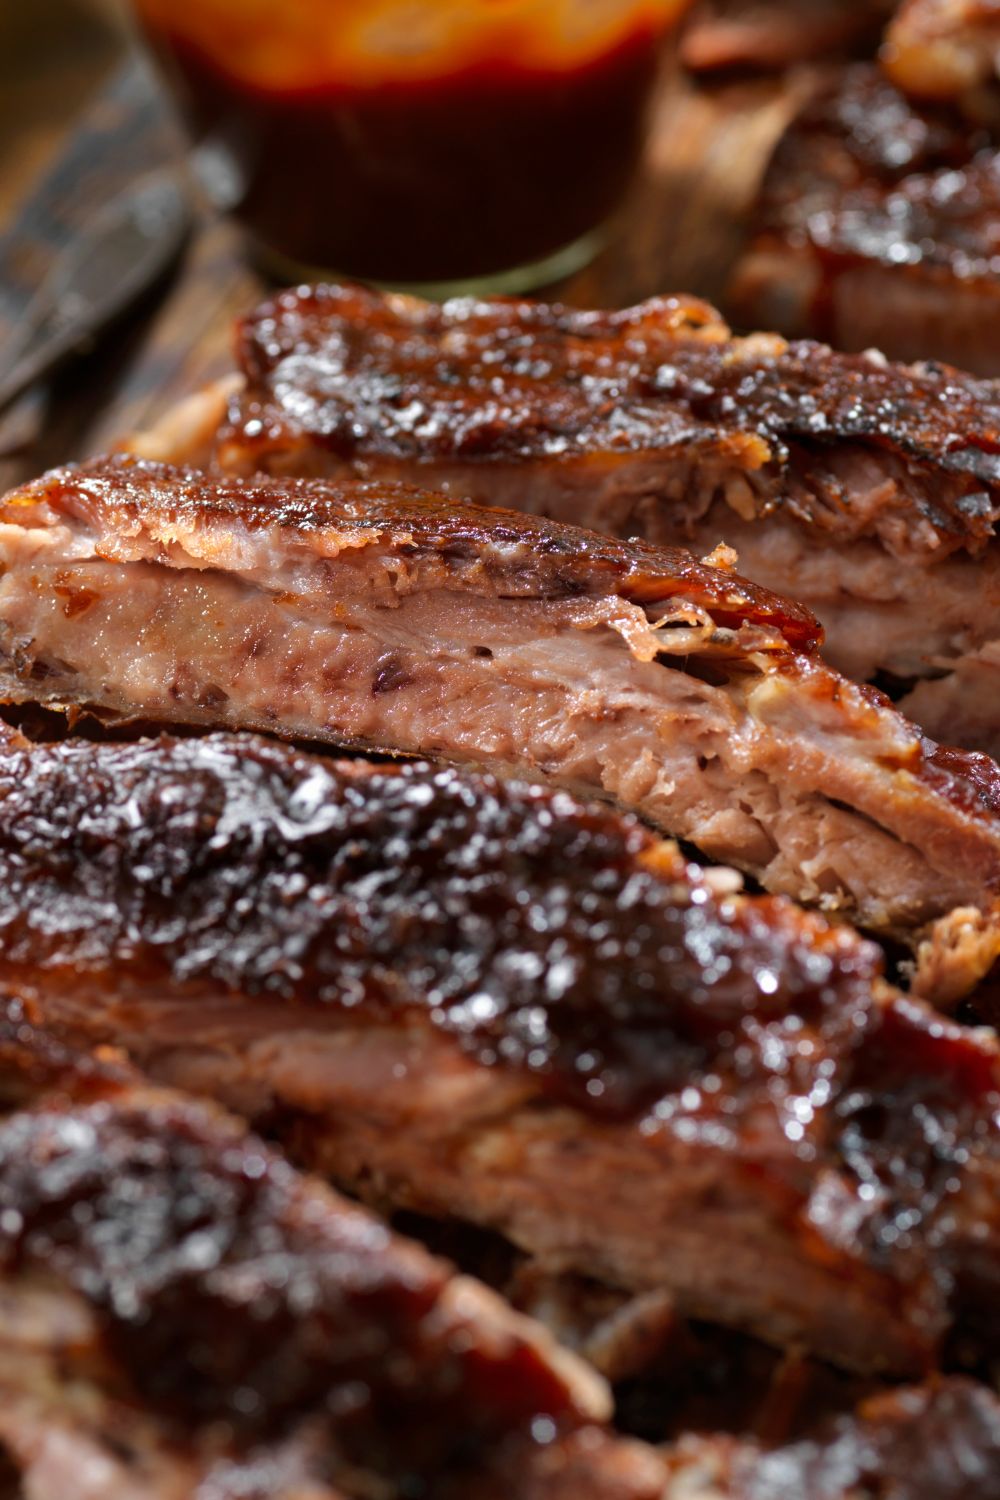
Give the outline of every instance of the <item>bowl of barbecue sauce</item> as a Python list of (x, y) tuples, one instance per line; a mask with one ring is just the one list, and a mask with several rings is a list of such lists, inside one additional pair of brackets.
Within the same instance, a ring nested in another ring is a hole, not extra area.
[(431, 293), (518, 290), (552, 281), (583, 264), (599, 245), (603, 227), (624, 194), (638, 160), (662, 43), (686, 0), (136, 0), (140, 21), (164, 67), (211, 174), (265, 267), (284, 280), (333, 274)]

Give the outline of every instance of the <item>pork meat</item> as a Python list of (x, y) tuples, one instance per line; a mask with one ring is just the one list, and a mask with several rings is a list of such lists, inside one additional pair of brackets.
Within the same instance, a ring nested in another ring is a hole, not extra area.
[(817, 627), (807, 611), (679, 550), (612, 541), (563, 525), (468, 506), (397, 486), (207, 477), (125, 458), (57, 472), (8, 496), (0, 512), (0, 693), (10, 701), (96, 707), (113, 717), (268, 730), (281, 735), (479, 764), (616, 801), (712, 857), (756, 875), (766, 887), (827, 908), (918, 948), (935, 924), (971, 912), (982, 927), (969, 982), (993, 964), (1000, 865), (1000, 772), (986, 757), (942, 750), (928, 742), (879, 695), (842, 679), (814, 656)]
[[(885, 676), (901, 695), (916, 681), (920, 695), (903, 701), (931, 736), (995, 754), (1000, 745), (1000, 699), (956, 694), (952, 676), (1000, 638), (1000, 565), (992, 537), (1000, 505), (1000, 398), (993, 383), (933, 365), (890, 365), (880, 354), (837, 354), (824, 346), (760, 334), (737, 340), (712, 309), (690, 298), (663, 298), (616, 313), (585, 312), (528, 302), (456, 301), (442, 307), (340, 286), (284, 293), (242, 323), (238, 346), (245, 387), (197, 399), (199, 419), (173, 417), (137, 445), (153, 455), (200, 448), (225, 470), (420, 480), (459, 497), (531, 511), (608, 533), (710, 551), (722, 540), (737, 548), (743, 572), (765, 586), (805, 601), (827, 628), (827, 660), (861, 681)], [(940, 320), (972, 351), (980, 329), (992, 326), (981, 304), (959, 318), (950, 298)], [(899, 131), (882, 132), (880, 103), (869, 148), (884, 154), (899, 147)], [(941, 182), (960, 209), (970, 190), (956, 172)], [(913, 318), (909, 304), (889, 313), (896, 333)], [(915, 280), (903, 273), (893, 282), (904, 302)], [(994, 232), (980, 214), (983, 247)]]
[(902, 1372), (923, 1369), (971, 1320), (972, 1345), (988, 1356), (1000, 1339), (999, 1067), (995, 1037), (952, 1024), (887, 986), (875, 946), (779, 898), (742, 896), (723, 872), (700, 872), (634, 820), (560, 793), (432, 767), (331, 763), (250, 736), (108, 744), (8, 745), (0, 776), (0, 971), (33, 1001), (47, 1025), (77, 1042), (117, 1042), (160, 1082), (215, 1096), (277, 1135), (293, 1157), (382, 1205), (499, 1230), (549, 1276), (582, 1275), (638, 1296), (665, 1293), (681, 1313), (748, 1330), (778, 1346), (806, 1347), (851, 1369)]

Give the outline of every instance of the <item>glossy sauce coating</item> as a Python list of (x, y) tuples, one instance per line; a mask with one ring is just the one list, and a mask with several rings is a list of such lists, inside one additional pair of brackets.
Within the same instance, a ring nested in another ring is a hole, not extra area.
[[(867, 1208), (854, 1227), (871, 1263), (899, 1279), (947, 1293), (954, 1308), (980, 1325), (987, 1343), (1000, 1327), (992, 1308), (1000, 1290), (993, 1252), (985, 1249), (1000, 1233), (1000, 1214), (996, 1194), (1000, 1157), (1000, 1070), (993, 1040), (932, 1016), (916, 1004), (902, 1000), (881, 1009), (852, 1061), (849, 1083), (832, 1109), (833, 1145), (847, 1178), (857, 1184)], [(971, 1157), (978, 1155), (988, 1174), (977, 1191), (973, 1185), (963, 1207), (959, 1198)], [(814, 1199), (813, 1216), (817, 1224), (837, 1225), (837, 1209), (831, 1205), (830, 1217)]]
[(818, 643), (821, 628), (805, 607), (764, 590), (736, 574), (701, 563), (684, 549), (617, 540), (553, 521), (469, 504), (403, 484), (235, 478), (114, 456), (80, 467), (55, 471), (9, 496), (0, 508), (12, 521), (23, 522), (31, 505), (44, 502), (57, 512), (124, 528), (147, 512), (182, 520), (277, 533), (329, 536), (330, 555), (370, 548), (398, 554), (417, 584), (465, 589), (478, 594), (549, 599), (613, 595), (647, 606), (679, 597), (705, 609), (724, 627), (761, 626), (775, 633), (772, 645), (810, 652)]
[(834, 1058), (850, 1045), (869, 1008), (880, 963), (875, 947), (773, 898), (727, 901), (634, 820), (536, 788), (419, 766), (388, 768), (321, 761), (245, 735), (100, 746), (73, 742), (6, 753), (0, 766), (0, 945), (9, 970), (51, 979), (134, 983), (267, 997), (283, 1005), (333, 1006), (360, 1024), (390, 1019), (441, 1027), (480, 1061), (528, 1071), (545, 1090), (596, 1113), (633, 1114), (703, 1072), (721, 1071), (735, 1094), (782, 1079), (784, 1092), (808, 1091), (818, 1060), (800, 1050), (803, 1028)]
[(1000, 167), (985, 131), (966, 125), (943, 109), (915, 107), (872, 66), (862, 65), (835, 79), (804, 109), (782, 139), (767, 174), (755, 218), (754, 233), (787, 242), (795, 250), (807, 244), (824, 270), (810, 320), (821, 337), (833, 336), (831, 279), (853, 266), (873, 264), (896, 268), (899, 275), (946, 276), (960, 285), (982, 282), (985, 297), (994, 281), (1000, 244)]
[[(646, 454), (718, 462), (767, 478), (776, 505), (802, 457), (857, 442), (943, 474), (940, 499), (912, 502), (939, 531), (978, 546), (989, 534), (1000, 503), (1000, 401), (994, 384), (942, 367), (907, 367), (767, 335), (735, 340), (713, 309), (691, 298), (661, 298), (621, 312), (584, 312), (549, 304), (508, 301), (454, 301), (439, 307), (350, 288), (318, 286), (285, 293), (263, 305), (240, 326), (239, 360), (248, 382), (219, 438), (220, 458), (261, 460), (311, 444), (363, 469), (366, 462), (563, 465)], [(824, 529), (836, 520), (807, 498), (807, 519)]]
[[(247, 735), (112, 744), (11, 745), (0, 766), (0, 952), (6, 974), (59, 1016), (62, 996), (93, 1011), (90, 1035), (107, 1035), (118, 1005), (144, 1007), (151, 1039), (176, 1045), (186, 1004), (195, 1041), (203, 1001), (246, 1000), (277, 1043), (339, 1031), (363, 1059), (365, 1029), (375, 1027), (400, 1050), (430, 1028), (483, 1070), (475, 1088), (515, 1081), (515, 1119), (531, 1118), (540, 1135), (571, 1106), (581, 1170), (599, 1176), (626, 1151), (682, 1192), (704, 1170), (741, 1197), (748, 1181), (807, 1264), (836, 1264), (891, 1307), (920, 1361), (973, 1302), (983, 1349), (1000, 1339), (1000, 1285), (993, 1248), (1000, 1240), (1000, 1070), (995, 1039), (954, 1024), (886, 987), (876, 947), (780, 899), (727, 896), (634, 821), (559, 794), (416, 764), (398, 768), (324, 761)], [(240, 1057), (242, 1016), (238, 1004), (212, 1021), (213, 1047)], [(415, 1134), (415, 1151), (437, 1107), (442, 1140), (453, 1128), (445, 1093)], [(302, 1122), (311, 1140), (324, 1138), (321, 1097)], [(513, 1153), (511, 1185), (527, 1170)], [(287, 1127), (295, 1147), (295, 1101)]]
[[(212, 1107), (145, 1087), (120, 1067), (61, 1056), (8, 1005), (0, 1065), (6, 1093), (23, 1092), (32, 1106), (0, 1119), (0, 1269), (6, 1275), (38, 1271), (86, 1299), (129, 1391), (191, 1438), (191, 1424), (219, 1422), (241, 1442), (272, 1437), (294, 1418), (327, 1422), (341, 1452), (397, 1473), (416, 1457), (428, 1470), (468, 1454), (468, 1438), (481, 1442), (522, 1428), (541, 1412), (570, 1429), (582, 1420), (569, 1384), (513, 1322), (492, 1327), (472, 1301), (444, 1308), (451, 1271), (368, 1214), (297, 1172), (269, 1147)], [(397, 1442), (388, 1454), (383, 1435), (391, 1428)]]

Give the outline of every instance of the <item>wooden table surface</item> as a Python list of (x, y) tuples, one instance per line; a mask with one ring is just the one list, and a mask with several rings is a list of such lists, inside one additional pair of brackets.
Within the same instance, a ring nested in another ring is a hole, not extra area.
[[(6, 335), (61, 244), (107, 199), (144, 171), (184, 155), (184, 146), (151, 73), (130, 49), (125, 34), (80, 0), (32, 0), (31, 5), (0, 7), (0, 289), (0, 340)], [(599, 259), (555, 292), (576, 305), (623, 305), (661, 291), (689, 291), (717, 300), (741, 239), (743, 218), (775, 139), (810, 81), (808, 73), (701, 89), (668, 68), (657, 101), (643, 169)], [(237, 227), (202, 210), (183, 256), (169, 280), (93, 354), (79, 359), (46, 389), (37, 389), (0, 418), (0, 486), (5, 487), (52, 464), (104, 449), (228, 366), (232, 319), (255, 302), (267, 285), (245, 260)], [(54, 169), (60, 173), (55, 194), (44, 183)]]

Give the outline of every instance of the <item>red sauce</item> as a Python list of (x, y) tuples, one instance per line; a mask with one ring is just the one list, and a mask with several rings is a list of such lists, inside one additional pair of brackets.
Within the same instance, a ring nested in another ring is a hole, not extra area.
[[(221, 145), (234, 166), (239, 195), (233, 210), (262, 246), (299, 265), (387, 282), (431, 282), (486, 276), (546, 258), (600, 225), (617, 205), (637, 161), (666, 18), (676, 9), (675, 0), (620, 7), (621, 21), (599, 45), (562, 58), (552, 45), (532, 58), (463, 52), (423, 57), (394, 59), (382, 70), (356, 55), (334, 56), (329, 72), (279, 53), (273, 67), (267, 52), (245, 57), (223, 28), (215, 46), (202, 16), (187, 25), (183, 6), (140, 0), (140, 10), (196, 136)], [(281, 6), (276, 6), (272, 26), (281, 28)]]

